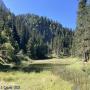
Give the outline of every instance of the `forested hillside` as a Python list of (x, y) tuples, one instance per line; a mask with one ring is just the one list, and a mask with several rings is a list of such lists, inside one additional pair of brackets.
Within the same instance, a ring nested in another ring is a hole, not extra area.
[(4, 0), (0, 0), (0, 7), (2, 7), (5, 11), (9, 11), (7, 7), (5, 5), (3, 1)]
[(17, 54), (19, 54), (27, 56), (33, 59), (42, 59), (47, 58), (53, 54), (54, 54), (60, 57), (65, 56), (69, 56), (71, 55), (71, 51), (72, 41), (73, 31), (71, 29), (65, 28), (62, 25), (55, 21), (49, 19), (45, 17), (40, 17), (36, 15), (32, 14), (29, 14), (16, 16), (10, 12), (5, 10), (3, 7), (0, 7), (0, 54), (1, 52), (0, 57), (3, 62), (10, 62), (15, 61), (15, 63), (18, 59)]
[(1, 4), (0, 9), (0, 60), (3, 62), (16, 62), (20, 60), (19, 55), (23, 56), (28, 56), (29, 58), (36, 59), (44, 59), (52, 56), (53, 54), (59, 57), (67, 56), (71, 56), (72, 55), (81, 57), (83, 56), (86, 60), (86, 58), (88, 59), (89, 58), (90, 48), (90, 5), (89, 0), (87, 3), (87, 0), (79, 0), (79, 5), (78, 14), (76, 31), (71, 31), (73, 30), (65, 27), (64, 27), (59, 23), (58, 22), (45, 17), (32, 14), (24, 14), (16, 16), (8, 10), (6, 10)]
[(14, 15), (8, 11), (8, 12), (4, 9), (1, 7), (0, 8), (0, 59), (2, 63), (5, 63), (14, 62), (15, 58), (15, 55), (17, 51), (18, 44), (16, 40), (17, 36), (17, 34), (15, 30), (14, 17)]
[[(39, 55), (33, 55), (35, 56), (42, 57), (42, 54), (45, 52), (42, 52), (44, 49), (49, 51), (44, 51), (48, 54), (54, 53), (58, 56), (68, 55), (72, 54), (70, 52), (72, 41), (72, 37), (73, 33), (72, 30), (68, 29), (69, 28), (64, 28), (62, 25), (57, 22), (56, 22), (44, 17), (40, 17), (35, 15), (25, 14), (27, 15), (22, 15), (16, 16), (16, 29), (19, 35), (20, 39), (20, 49), (22, 49), (24, 53), (28, 53), (30, 55), (30, 54), (41, 53), (41, 55), (37, 56)], [(34, 52), (31, 51), (33, 50)], [(27, 52), (31, 52), (29, 53)]]

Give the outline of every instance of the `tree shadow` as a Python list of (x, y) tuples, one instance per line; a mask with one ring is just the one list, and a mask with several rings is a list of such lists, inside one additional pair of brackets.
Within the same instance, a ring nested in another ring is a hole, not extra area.
[(49, 70), (53, 67), (52, 66), (51, 64), (31, 64), (25, 67), (19, 66), (10, 67), (9, 65), (0, 65), (0, 71), (3, 72), (9, 72), (16, 71), (29, 72), (27, 73), (33, 72), (40, 73), (40, 72), (45, 70)]
[(46, 63), (44, 64), (31, 64), (27, 66), (23, 67), (25, 66), (20, 66), (18, 65), (17, 67), (17, 65), (13, 67), (8, 66), (10, 65), (7, 65), (3, 66), (5, 65), (1, 66), (0, 64), (0, 71), (4, 72), (8, 72), (17, 71), (28, 73), (34, 72), (39, 73), (43, 71), (49, 71), (53, 69), (53, 67), (57, 67), (60, 66), (58, 67), (62, 66), (66, 66), (66, 63), (65, 65), (63, 64), (64, 65), (58, 64), (54, 64)]

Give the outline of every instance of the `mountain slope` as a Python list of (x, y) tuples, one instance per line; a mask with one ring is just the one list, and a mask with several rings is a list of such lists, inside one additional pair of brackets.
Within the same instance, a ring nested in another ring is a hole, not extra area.
[(37, 59), (42, 59), (47, 57), (45, 56), (49, 56), (53, 54), (57, 54), (56, 55), (61, 57), (65, 55), (69, 56), (71, 53), (72, 40), (73, 32), (69, 29), (64, 27), (59, 23), (55, 21), (54, 21), (42, 16), (43, 17), (37, 16), (39, 15), (30, 14), (20, 15), (16, 16), (13, 14), (9, 12), (7, 12), (7, 9), (5, 5), (2, 0), (0, 0), (0, 5), (2, 8), (0, 10), (0, 48), (1, 46), (0, 51), (5, 50), (7, 50), (6, 51), (8, 57), (6, 58), (10, 61), (14, 61), (18, 60), (19, 61), (17, 58), (17, 55), (18, 53), (23, 55), (29, 56), (30, 58)]
[(0, 7), (2, 7), (5, 11), (9, 11), (8, 10), (6, 6), (3, 1), (4, 0), (0, 0)]
[[(31, 45), (32, 41), (36, 44), (42, 44), (40, 43), (47, 44), (49, 48), (50, 49), (57, 55), (70, 55), (70, 50), (72, 41), (72, 37), (73, 33), (70, 29), (64, 27), (59, 23), (55, 21), (49, 19), (45, 17), (39, 17), (38, 15), (30, 14), (25, 14), (27, 15), (22, 15), (16, 16), (16, 29), (20, 37), (21, 50), (22, 49), (26, 51), (26, 49), (30, 50), (29, 49), (30, 47), (30, 43)], [(28, 49), (27, 47), (28, 47), (29, 47)]]

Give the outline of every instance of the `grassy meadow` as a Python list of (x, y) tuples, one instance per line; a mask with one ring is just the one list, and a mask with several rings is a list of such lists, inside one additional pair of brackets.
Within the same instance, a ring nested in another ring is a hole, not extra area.
[[(31, 61), (31, 62), (26, 65), (28, 66), (24, 66), (23, 71), (22, 70), (18, 71), (19, 70), (15, 71), (11, 71), (3, 72), (1, 70), (0, 75), (0, 90), (13, 90), (15, 89), (13, 88), (18, 88), (14, 90), (89, 90), (90, 90), (90, 62), (86, 63), (84, 63), (78, 58), (65, 58), (67, 59), (63, 58), (65, 59), (53, 59), (47, 60)], [(26, 63), (27, 62), (23, 62), (22, 65)], [(10, 89), (11, 88), (13, 89)]]

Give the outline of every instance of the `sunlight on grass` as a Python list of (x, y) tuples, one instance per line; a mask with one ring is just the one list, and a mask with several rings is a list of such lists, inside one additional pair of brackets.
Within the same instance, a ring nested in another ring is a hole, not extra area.
[(59, 77), (54, 75), (49, 71), (45, 71), (38, 73), (33, 73), (35, 72), (31, 73), (16, 72), (11, 72), (3, 73), (5, 72), (0, 72), (0, 77), (1, 81), (5, 82), (3, 83), (8, 83), (9, 85), (10, 82), (14, 82), (15, 84), (20, 85), (21, 89), (22, 90), (71, 90), (72, 86), (73, 85), (68, 82), (63, 80)]
[(64, 58), (58, 59), (60, 58), (55, 58), (43, 60), (41, 60), (34, 61), (30, 64), (50, 64), (48, 63), (53, 64), (71, 64), (76, 62), (80, 59), (76, 58), (73, 58), (71, 57), (69, 58)]
[(70, 68), (76, 70), (81, 70), (83, 67), (83, 62), (78, 61), (78, 62), (72, 64), (67, 67), (68, 68)]
[[(80, 90), (90, 90), (89, 88), (90, 88), (89, 84), (90, 82), (90, 62), (84, 63), (78, 58), (71, 58), (57, 59), (53, 58), (55, 59), (51, 59), (48, 61), (49, 60), (40, 61), (42, 60), (36, 61), (35, 61), (29, 64), (33, 67), (37, 67), (33, 69), (37, 69), (42, 68), (44, 69), (37, 73), (38, 72), (35, 72), (27, 73), (19, 71), (5, 72), (0, 72), (0, 85), (10, 85), (15, 84), (20, 86), (21, 90), (77, 90), (78, 87), (79, 89)], [(49, 70), (45, 70), (44, 68), (46, 67), (51, 67), (51, 69)]]

